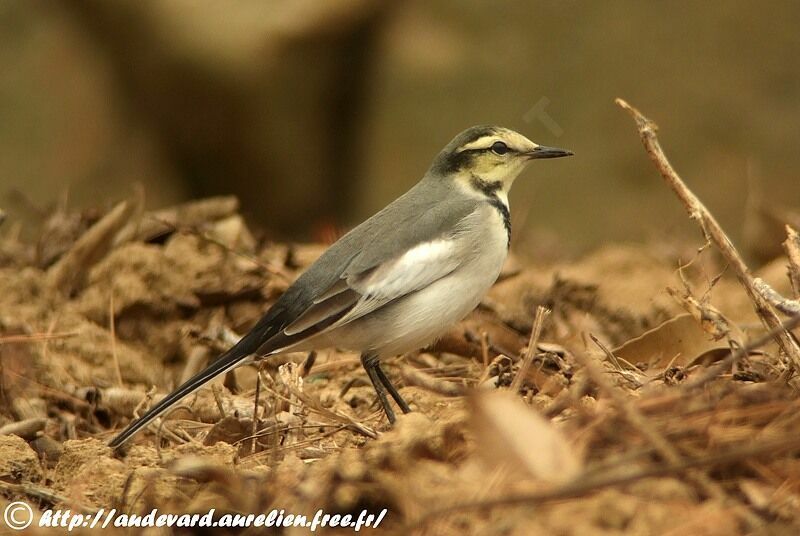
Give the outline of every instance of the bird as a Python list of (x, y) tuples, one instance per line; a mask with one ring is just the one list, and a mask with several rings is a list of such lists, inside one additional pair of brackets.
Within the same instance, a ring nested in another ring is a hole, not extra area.
[(508, 193), (514, 181), (531, 160), (572, 156), (571, 151), (536, 144), (515, 131), (498, 126), (486, 125), (470, 127), (454, 137), (435, 157), (422, 179), (397, 199), (337, 240), (294, 282), (237, 343), (131, 423), (108, 443), (111, 448), (119, 447), (186, 396), (234, 368), (286, 352), (309, 351), (333, 347), (360, 353), (360, 360), (389, 423), (394, 424), (397, 417), (387, 398), (391, 397), (404, 414), (412, 410), (382, 368), (381, 359), (426, 347), (474, 309), (498, 277), (510, 246), (511, 226)]

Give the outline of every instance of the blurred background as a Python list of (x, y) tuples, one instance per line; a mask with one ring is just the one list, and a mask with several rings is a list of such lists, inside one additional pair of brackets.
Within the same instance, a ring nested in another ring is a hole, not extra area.
[(61, 202), (74, 207), (95, 206), (130, 195), (142, 183), (150, 209), (211, 194), (237, 194), (247, 216), (276, 238), (317, 239), (347, 228), (376, 211), (419, 179), (436, 153), (460, 130), (477, 123), (495, 123), (517, 129), (535, 141), (574, 150), (575, 158), (534, 163), (516, 185), (512, 197), (517, 250), (532, 255), (545, 246), (575, 253), (613, 240), (664, 241), (697, 236), (697, 231), (647, 159), (629, 117), (612, 103), (621, 96), (660, 124), (660, 139), (678, 171), (752, 257), (773, 247), (770, 226), (800, 205), (800, 4), (793, 1), (612, 1), (328, 0), (9, 0), (0, 6), (0, 208), (32, 228)]

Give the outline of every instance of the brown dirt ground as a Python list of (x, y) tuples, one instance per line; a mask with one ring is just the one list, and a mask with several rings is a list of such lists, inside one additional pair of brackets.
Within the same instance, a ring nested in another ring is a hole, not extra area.
[[(158, 426), (139, 434), (123, 452), (114, 453), (104, 444), (136, 414), (243, 334), (298, 274), (325, 248), (318, 245), (276, 244), (254, 239), (239, 215), (228, 209), (207, 214), (185, 227), (132, 233), (125, 223), (140, 231), (148, 215), (135, 210), (113, 230), (114, 241), (94, 244), (95, 252), (71, 266), (69, 291), (51, 274), (103, 212), (53, 214), (63, 224), (44, 226), (37, 244), (21, 242), (12, 221), (0, 230), (0, 504), (23, 499), (40, 512), (52, 507), (91, 512), (103, 507), (131, 513), (174, 512), (260, 513), (274, 508), (312, 515), (319, 508), (336, 513), (389, 510), (378, 533), (539, 535), (544, 534), (795, 534), (800, 528), (800, 440), (795, 440), (798, 399), (795, 380), (786, 381), (787, 363), (774, 346), (762, 347), (700, 390), (685, 387), (734, 343), (741, 344), (763, 332), (743, 290), (726, 275), (707, 292), (710, 282), (723, 269), (709, 252), (696, 257), (694, 247), (608, 245), (585, 257), (545, 266), (513, 259), (479, 309), (429, 350), (388, 360), (387, 369), (415, 411), (388, 427), (355, 354), (321, 350), (309, 372), (303, 365), (307, 355), (290, 355), (264, 363), (256, 408), (257, 370), (246, 366), (187, 399)], [(716, 342), (666, 289), (685, 290), (677, 271), (678, 259), (695, 261), (684, 271), (694, 296), (722, 312), (732, 328)], [(514, 401), (502, 395), (520, 372), (537, 304), (552, 309)], [(757, 274), (790, 296), (784, 259), (776, 259)], [(600, 367), (606, 388), (592, 376), (586, 361)], [(670, 461), (658, 445), (659, 437), (676, 456)], [(619, 359), (608, 356), (589, 336), (595, 337)], [(306, 529), (286, 528), (280, 534), (306, 534)], [(322, 534), (346, 534), (349, 530), (325, 529)]]

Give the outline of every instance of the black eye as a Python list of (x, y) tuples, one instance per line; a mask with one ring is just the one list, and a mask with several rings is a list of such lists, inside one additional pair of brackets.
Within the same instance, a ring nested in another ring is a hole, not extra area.
[(498, 155), (505, 155), (509, 150), (507, 145), (501, 141), (495, 141), (491, 147), (491, 151)]

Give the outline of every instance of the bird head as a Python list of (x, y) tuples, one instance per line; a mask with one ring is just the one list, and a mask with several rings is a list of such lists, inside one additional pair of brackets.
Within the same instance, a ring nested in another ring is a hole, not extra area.
[(531, 160), (542, 158), (556, 158), (574, 155), (571, 151), (539, 145), (513, 130), (497, 126), (474, 126), (460, 133), (436, 156), (429, 173), (469, 184), (481, 183), (506, 194), (516, 178)]

